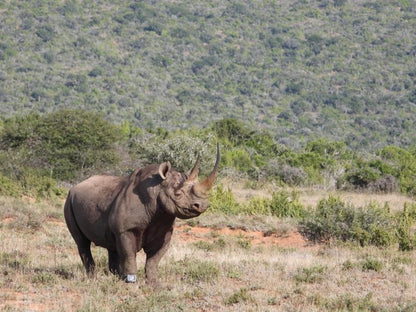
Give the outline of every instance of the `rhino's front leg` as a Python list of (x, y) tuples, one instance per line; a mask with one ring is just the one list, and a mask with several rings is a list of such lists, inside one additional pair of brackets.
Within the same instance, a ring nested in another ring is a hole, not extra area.
[(166, 252), (169, 246), (173, 230), (174, 229), (170, 229), (165, 235), (151, 242), (150, 246), (143, 247), (146, 254), (145, 275), (146, 273), (146, 284), (151, 285), (149, 286), (155, 287), (159, 286), (158, 278), (157, 274), (158, 270), (158, 265), (162, 257)]
[(134, 233), (127, 231), (127, 232), (120, 233), (116, 239), (117, 243), (117, 251), (120, 268), (120, 277), (129, 283), (133, 283), (137, 282), (137, 278), (136, 251), (137, 251), (136, 240)]

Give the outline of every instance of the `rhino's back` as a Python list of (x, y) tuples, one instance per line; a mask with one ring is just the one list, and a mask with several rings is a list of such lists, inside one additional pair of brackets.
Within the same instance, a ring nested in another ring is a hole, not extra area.
[(107, 175), (95, 175), (81, 182), (72, 188), (70, 192), (73, 197), (73, 204), (77, 203), (87, 208), (87, 206), (93, 205), (95, 208), (106, 209), (111, 203), (120, 191), (125, 183), (125, 178)]

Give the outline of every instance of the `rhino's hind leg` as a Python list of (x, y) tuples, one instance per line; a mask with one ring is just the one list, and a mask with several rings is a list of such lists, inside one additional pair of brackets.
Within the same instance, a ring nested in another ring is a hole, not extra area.
[(90, 247), (91, 243), (90, 241), (87, 246), (87, 244), (78, 245), (78, 250), (87, 274), (90, 278), (95, 276), (95, 263), (92, 256)]
[(71, 204), (69, 199), (67, 199), (64, 209), (64, 215), (67, 226), (73, 238), (77, 245), (79, 254), (86, 271), (88, 277), (93, 277), (95, 273), (95, 263), (92, 256), (90, 246), (91, 248), (91, 242), (81, 231), (78, 226), (73, 213)]
[(108, 250), (109, 271), (113, 274), (117, 275), (120, 274), (119, 262), (119, 258), (117, 253), (116, 251)]

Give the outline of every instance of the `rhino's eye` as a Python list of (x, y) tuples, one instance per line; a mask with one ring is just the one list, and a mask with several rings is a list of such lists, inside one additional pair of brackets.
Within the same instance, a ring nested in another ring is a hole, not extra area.
[(182, 192), (178, 192), (174, 195), (179, 199), (181, 199), (182, 198), (184, 194)]

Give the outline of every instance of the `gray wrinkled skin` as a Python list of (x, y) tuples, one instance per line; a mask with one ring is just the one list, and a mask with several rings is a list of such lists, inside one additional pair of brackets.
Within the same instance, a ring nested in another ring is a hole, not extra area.
[(217, 159), (213, 171), (203, 182), (198, 182), (198, 176), (199, 158), (188, 176), (173, 169), (168, 161), (159, 165), (153, 164), (136, 169), (130, 176), (122, 177), (99, 175), (93, 176), (70, 189), (64, 208), (65, 219), (69, 230), (77, 245), (80, 257), (87, 273), (90, 277), (95, 275), (95, 264), (90, 250), (91, 242), (108, 250), (109, 268), (112, 273), (117, 274), (127, 282), (136, 282), (136, 253), (142, 249), (146, 254), (145, 270), (146, 274), (146, 282), (151, 285), (157, 285), (157, 268), (160, 260), (167, 250), (172, 234), (175, 217), (183, 219), (196, 217), (205, 211), (209, 205), (208, 195), (218, 172), (220, 154), (217, 146)]

